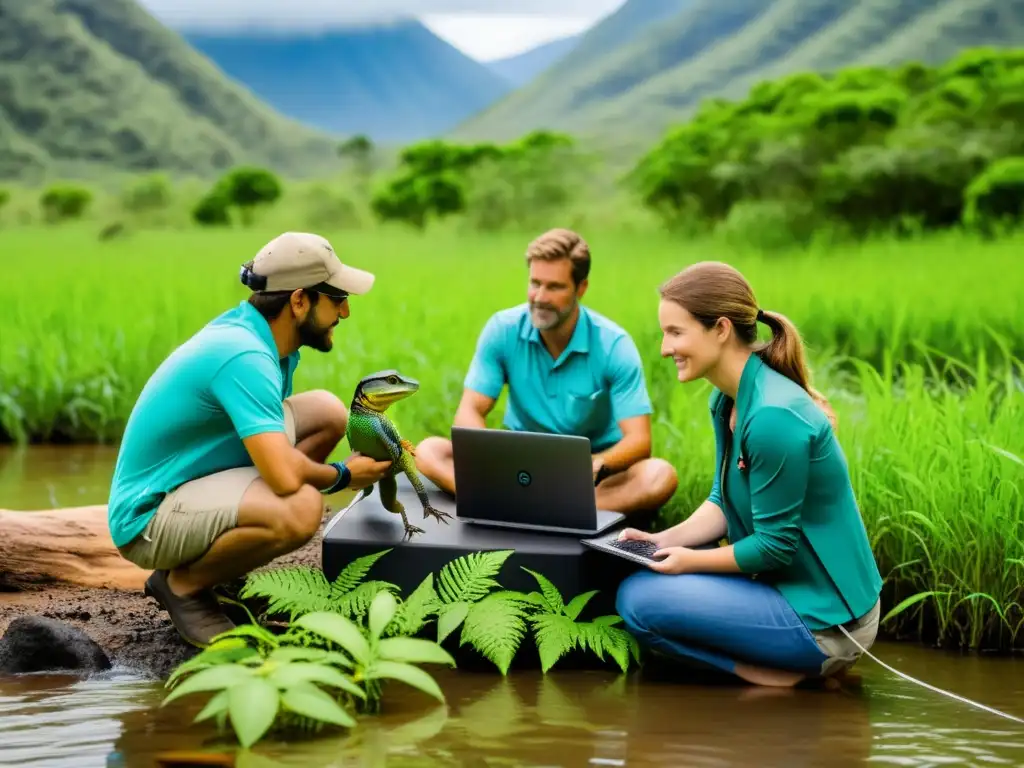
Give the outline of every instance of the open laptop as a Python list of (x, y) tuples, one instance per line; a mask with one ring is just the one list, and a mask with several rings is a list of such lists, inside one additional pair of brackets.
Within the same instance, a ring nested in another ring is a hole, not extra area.
[(600, 534), (623, 520), (623, 513), (596, 509), (590, 441), (586, 437), (497, 429), (456, 427), (451, 431), (456, 489), (456, 516), (459, 520), (484, 525), (587, 536)]

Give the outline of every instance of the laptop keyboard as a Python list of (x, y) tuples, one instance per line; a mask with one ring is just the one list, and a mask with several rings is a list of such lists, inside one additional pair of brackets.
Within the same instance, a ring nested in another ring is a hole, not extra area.
[(660, 548), (651, 541), (641, 540), (620, 540), (616, 539), (607, 542), (608, 546), (615, 548), (646, 559), (652, 559), (653, 554)]

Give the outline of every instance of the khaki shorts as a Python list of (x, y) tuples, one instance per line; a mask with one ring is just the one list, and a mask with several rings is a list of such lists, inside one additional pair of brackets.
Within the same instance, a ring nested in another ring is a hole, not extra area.
[[(243, 496), (253, 481), (260, 477), (259, 472), (253, 465), (225, 470), (186, 482), (165, 497), (147, 526), (138, 537), (119, 549), (123, 557), (146, 570), (167, 570), (193, 562), (201, 557), (218, 537), (237, 525), (238, 509)], [(284, 400), (285, 431), (293, 447), (296, 443), (295, 418), (291, 402)]]
[(863, 617), (845, 627), (850, 636), (857, 642), (855, 643), (838, 628), (832, 628), (822, 631), (816, 631), (812, 633), (819, 647), (830, 658), (823, 663), (821, 674), (827, 678), (853, 666), (864, 653), (857, 645), (869, 651), (877, 638), (880, 616), (880, 599)]

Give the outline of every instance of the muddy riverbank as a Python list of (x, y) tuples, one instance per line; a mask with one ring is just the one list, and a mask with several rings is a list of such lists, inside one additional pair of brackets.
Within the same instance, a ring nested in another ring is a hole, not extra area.
[[(146, 678), (163, 678), (177, 665), (195, 653), (196, 649), (181, 640), (164, 610), (140, 591), (83, 588), (63, 585), (55, 585), (35, 590), (0, 593), (0, 637), (11, 621), (21, 616), (41, 616), (66, 622), (80, 629), (106, 651), (113, 664)], [(275, 560), (266, 567), (275, 568), (290, 565), (320, 566), (321, 534), (317, 535), (302, 548)]]

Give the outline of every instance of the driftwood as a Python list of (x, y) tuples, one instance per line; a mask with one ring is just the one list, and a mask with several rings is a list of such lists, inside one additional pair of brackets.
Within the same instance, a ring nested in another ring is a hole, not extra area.
[(37, 589), (60, 584), (132, 591), (141, 590), (150, 573), (122, 557), (114, 545), (107, 526), (107, 505), (95, 505), (54, 510), (31, 512), (0, 510), (0, 591), (17, 591)]

